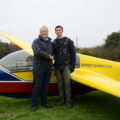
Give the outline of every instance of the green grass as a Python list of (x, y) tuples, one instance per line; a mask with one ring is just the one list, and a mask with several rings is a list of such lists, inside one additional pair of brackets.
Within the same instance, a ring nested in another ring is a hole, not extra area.
[[(19, 99), (4, 97), (0, 96), (0, 120), (120, 120), (120, 98), (115, 97), (98, 91), (96, 91), (85, 95), (77, 96), (73, 98), (74, 108), (72, 109), (68, 109), (65, 105), (63, 106), (54, 106), (54, 107), (50, 109), (46, 109), (39, 106), (39, 109), (35, 112), (31, 112), (31, 106), (30, 108), (31, 103), (31, 99)], [(54, 105), (56, 102), (58, 98), (59, 97), (49, 97), (49, 104)]]

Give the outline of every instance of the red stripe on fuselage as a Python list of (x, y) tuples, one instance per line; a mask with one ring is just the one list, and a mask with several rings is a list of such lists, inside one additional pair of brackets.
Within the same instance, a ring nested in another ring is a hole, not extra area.
[[(30, 93), (32, 92), (32, 88), (33, 84), (32, 82), (0, 82), (0, 93)], [(72, 90), (73, 94), (81, 94), (86, 93), (91, 91), (92, 89), (88, 87), (78, 83), (72, 83)], [(57, 83), (50, 83), (49, 86), (48, 90), (49, 94), (57, 94), (58, 92)]]

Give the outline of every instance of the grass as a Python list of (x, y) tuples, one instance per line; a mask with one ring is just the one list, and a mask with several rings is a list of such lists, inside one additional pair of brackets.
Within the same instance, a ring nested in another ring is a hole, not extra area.
[[(0, 96), (0, 120), (120, 120), (120, 98), (115, 97), (104, 93), (99, 91), (95, 91), (88, 94), (79, 96), (75, 96), (73, 99), (74, 104), (74, 108), (72, 109), (68, 109), (65, 105), (63, 106), (54, 106), (54, 107), (50, 109), (46, 109), (39, 106), (39, 109), (35, 112), (31, 112), (30, 109), (31, 99), (19, 99), (4, 97)], [(52, 96), (54, 97), (49, 97), (49, 104), (54, 105), (56, 102), (58, 98), (59, 97)]]

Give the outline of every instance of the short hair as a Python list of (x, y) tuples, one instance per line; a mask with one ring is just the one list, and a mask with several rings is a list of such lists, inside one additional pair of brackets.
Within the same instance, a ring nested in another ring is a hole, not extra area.
[(43, 25), (40, 29), (40, 32), (42, 28), (47, 28), (48, 31), (48, 27), (44, 26)]
[(63, 32), (63, 27), (59, 25), (58, 24), (55, 28), (56, 31), (57, 28), (61, 28)]

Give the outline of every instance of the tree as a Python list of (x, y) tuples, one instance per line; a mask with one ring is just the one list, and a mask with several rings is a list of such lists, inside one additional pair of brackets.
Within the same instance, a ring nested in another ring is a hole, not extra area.
[(109, 34), (105, 40), (105, 47), (107, 48), (112, 47), (113, 48), (120, 47), (120, 32), (112, 32), (110, 35)]
[(11, 43), (5, 43), (1, 41), (0, 42), (0, 59), (8, 54), (21, 49), (22, 48), (20, 48), (17, 46)]
[(4, 43), (0, 41), (0, 58), (1, 58), (8, 54), (10, 50), (9, 45), (8, 43)]

